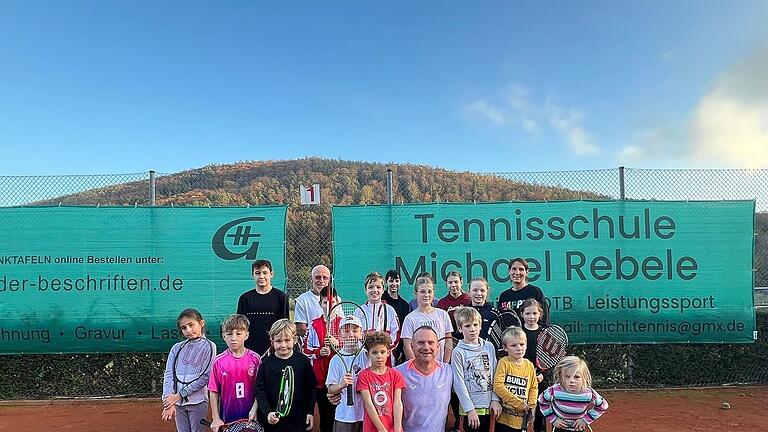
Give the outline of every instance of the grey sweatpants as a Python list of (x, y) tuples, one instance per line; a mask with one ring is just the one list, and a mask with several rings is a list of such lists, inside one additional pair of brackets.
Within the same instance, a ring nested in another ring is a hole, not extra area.
[(203, 432), (206, 428), (199, 423), (201, 419), (206, 418), (208, 410), (208, 402), (202, 402), (197, 404), (181, 406), (177, 405), (175, 418), (176, 426), (178, 432)]

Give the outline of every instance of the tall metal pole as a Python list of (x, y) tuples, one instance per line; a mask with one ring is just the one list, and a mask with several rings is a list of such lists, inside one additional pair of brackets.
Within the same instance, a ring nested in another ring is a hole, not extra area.
[(626, 199), (625, 192), (625, 167), (620, 165), (619, 170), (619, 189), (620, 197), (621, 201)]
[(392, 171), (391, 169), (387, 169), (387, 203), (392, 205), (393, 201), (393, 176)]
[(155, 206), (156, 204), (156, 184), (155, 180), (156, 176), (156, 172), (154, 170), (150, 170), (149, 172), (150, 186), (150, 206)]

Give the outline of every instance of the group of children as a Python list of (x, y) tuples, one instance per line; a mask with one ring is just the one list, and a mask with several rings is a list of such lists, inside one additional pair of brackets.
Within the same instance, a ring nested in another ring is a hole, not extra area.
[[(256, 419), (266, 430), (283, 431), (311, 430), (314, 424), (314, 407), (317, 400), (321, 422), (336, 432), (403, 431), (403, 392), (407, 391), (403, 375), (394, 367), (397, 342), (400, 338), (406, 359), (414, 358), (410, 340), (415, 330), (424, 325), (432, 327), (440, 339), (440, 349), (436, 359), (450, 365), (453, 374), (452, 385), (463, 421), (464, 432), (488, 431), (493, 418), (499, 432), (526, 430), (531, 422), (535, 432), (545, 431), (543, 418), (559, 430), (583, 430), (607, 409), (608, 403), (591, 388), (591, 377), (586, 363), (577, 357), (567, 356), (554, 369), (554, 385), (545, 377), (553, 372), (535, 369), (536, 338), (543, 307), (536, 299), (526, 299), (519, 309), (524, 326), (507, 328), (502, 335), (504, 356), (498, 360), (499, 353), (491, 343), (484, 340), (489, 322), (483, 312), (488, 309), (486, 304), (476, 305), (477, 291), (487, 296), (489, 288), (485, 279), (475, 278), (470, 285), (471, 304), (452, 308), (452, 317), (444, 310), (434, 306), (434, 282), (430, 274), (419, 274), (414, 285), (416, 309), (405, 316), (400, 327), (397, 311), (383, 300), (384, 278), (378, 273), (370, 273), (365, 282), (367, 301), (361, 308), (361, 315), (331, 317), (345, 340), (365, 339), (365, 350), (356, 356), (333, 355), (324, 320), (309, 325), (305, 346), (300, 348), (295, 325), (286, 319), (277, 320), (268, 331), (272, 354), (263, 357), (244, 347), (249, 327), (248, 319), (241, 315), (229, 316), (222, 325), (222, 335), (229, 349), (215, 357), (208, 381), (213, 431), (223, 425), (239, 419)], [(163, 419), (175, 418), (178, 431), (199, 431), (199, 419), (207, 410), (204, 384), (195, 389), (199, 397), (188, 397), (184, 403), (165, 385)], [(293, 367), (295, 379), (293, 406), (288, 414), (280, 416), (275, 412), (283, 368)], [(199, 314), (192, 316), (186, 310), (178, 319), (179, 326), (191, 319), (199, 320), (201, 329), (204, 324)], [(186, 332), (181, 328), (186, 338), (204, 338), (204, 332)], [(454, 322), (461, 336), (455, 346), (451, 338)], [(323, 404), (338, 397), (342, 399), (337, 406)], [(355, 404), (347, 405), (347, 394), (351, 390)], [(329, 294), (326, 290), (320, 294), (321, 306)], [(169, 356), (167, 370), (172, 364), (173, 348)], [(202, 406), (189, 409), (193, 402)], [(430, 416), (428, 411), (417, 415)]]

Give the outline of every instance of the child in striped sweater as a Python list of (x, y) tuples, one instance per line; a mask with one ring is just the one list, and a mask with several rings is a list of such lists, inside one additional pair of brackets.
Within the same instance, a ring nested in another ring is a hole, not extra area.
[(539, 397), (540, 408), (542, 413), (553, 426), (554, 430), (577, 431), (590, 430), (588, 426), (608, 409), (608, 404), (606, 400), (591, 388), (592, 381), (590, 372), (585, 361), (575, 356), (567, 356), (560, 361), (555, 368), (556, 384), (546, 389)]

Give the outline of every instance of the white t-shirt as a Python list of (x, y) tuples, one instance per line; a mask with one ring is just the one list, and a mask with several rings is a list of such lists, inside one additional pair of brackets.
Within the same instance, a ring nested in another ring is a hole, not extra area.
[[(374, 304), (366, 302), (359, 307), (364, 311), (365, 317), (363, 317), (359, 310), (355, 310), (355, 315), (359, 317), (363, 323), (364, 331), (384, 331), (388, 333), (394, 341), (397, 337), (400, 327), (395, 309), (390, 305), (381, 302)], [(383, 328), (385, 319), (387, 323), (387, 328)]]
[[(346, 367), (344, 362), (352, 361), (352, 373), (354, 377), (355, 385), (360, 372), (371, 365), (370, 361), (365, 350), (363, 350), (353, 359), (350, 357), (341, 357), (335, 354), (331, 359), (327, 376), (326, 381), (327, 386), (339, 384), (346, 372)], [(335, 420), (346, 423), (351, 423), (363, 421), (364, 409), (364, 404), (361, 394), (354, 390), (354, 406), (347, 406), (347, 393), (350, 389), (346, 388), (341, 391), (341, 400), (340, 404), (336, 406)]]
[[(417, 310), (410, 312), (406, 317), (403, 323), (400, 335), (403, 339), (408, 338), (412, 338), (415, 330), (422, 326), (427, 325), (433, 328), (437, 334), (438, 339), (442, 338), (448, 333), (453, 332), (453, 327), (449, 315), (445, 310), (435, 308), (432, 312), (428, 314), (423, 313)], [(444, 341), (440, 341), (440, 349), (437, 358), (442, 360), (444, 357)]]
[(299, 323), (304, 323), (308, 325), (315, 319), (324, 315), (324, 312), (320, 305), (320, 296), (311, 290), (310, 290), (300, 295), (296, 300), (294, 318), (294, 322)]

